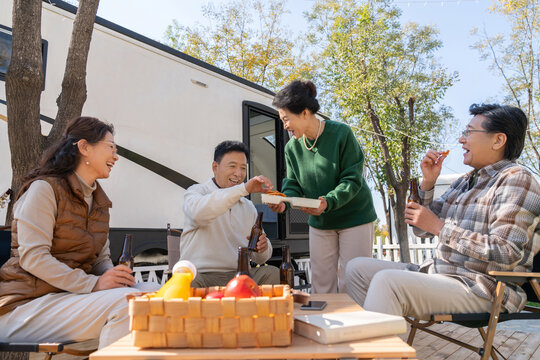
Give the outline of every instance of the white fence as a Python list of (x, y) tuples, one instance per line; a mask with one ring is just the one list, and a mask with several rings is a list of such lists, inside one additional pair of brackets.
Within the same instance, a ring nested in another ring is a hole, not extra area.
[[(157, 265), (153, 266), (142, 266), (133, 268), (133, 272), (135, 279), (135, 283), (148, 282), (156, 282), (162, 285), (167, 281), (168, 277), (168, 265)], [(159, 273), (162, 276), (158, 276)]]
[[(409, 238), (409, 249), (411, 261), (412, 263), (419, 264), (423, 263), (426, 259), (431, 259), (438, 242), (438, 238), (419, 238), (411, 236)], [(373, 247), (373, 257), (378, 259), (399, 262), (400, 260), (399, 251), (399, 245), (396, 238), (392, 241), (387, 237), (376, 237)], [(304, 270), (306, 273), (307, 282), (311, 284), (311, 267), (309, 258), (295, 259), (299, 270)]]
[[(409, 236), (409, 250), (412, 263), (419, 264), (432, 257), (438, 242), (438, 238), (420, 238)], [(388, 237), (376, 237), (373, 248), (373, 257), (379, 259), (400, 262), (399, 245), (396, 239), (391, 241)], [(136, 282), (153, 281), (163, 284), (167, 279), (167, 275), (168, 265), (159, 265), (157, 266), (134, 267), (134, 273)], [(295, 260), (299, 270), (305, 270), (307, 282), (311, 284), (311, 267), (309, 258), (300, 258)], [(298, 279), (295, 279), (295, 285), (299, 285)], [(160, 277), (156, 274), (162, 274)]]
[[(409, 250), (411, 262), (416, 264), (420, 264), (424, 262), (424, 260), (432, 258), (439, 239), (437, 237), (431, 238), (419, 238), (411, 236), (409, 238)], [(373, 257), (378, 259), (399, 262), (400, 260), (399, 249), (399, 245), (396, 239), (391, 240), (387, 237), (376, 237), (373, 249)]]

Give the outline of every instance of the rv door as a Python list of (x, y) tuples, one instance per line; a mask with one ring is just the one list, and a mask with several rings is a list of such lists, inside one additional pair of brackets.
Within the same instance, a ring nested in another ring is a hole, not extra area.
[[(282, 123), (276, 110), (254, 102), (244, 101), (243, 106), (243, 138), (250, 151), (249, 168), (249, 178), (260, 174), (269, 178), (277, 189), (281, 191), (282, 181), (286, 174), (286, 170), (284, 154), (284, 148), (289, 138), (288, 132), (284, 130)], [(309, 252), (308, 245), (308, 232), (309, 228), (307, 224), (308, 215), (297, 209), (291, 209), (284, 214), (277, 214), (271, 211), (266, 205), (262, 203), (260, 194), (251, 194), (251, 199), (259, 211), (263, 211), (263, 227), (269, 238), (273, 240), (279, 240), (290, 245), (292, 252), (296, 254)]]

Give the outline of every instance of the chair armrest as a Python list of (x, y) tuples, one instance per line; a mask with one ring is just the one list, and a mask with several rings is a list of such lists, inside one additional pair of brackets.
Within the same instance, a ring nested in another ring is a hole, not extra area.
[(8, 343), (0, 343), (0, 351), (17, 352), (50, 352), (57, 353), (62, 351), (64, 347), (64, 343), (37, 343), (39, 342), (34, 343), (16, 342), (10, 342)]
[(496, 278), (497, 280), (509, 282), (524, 282), (530, 279), (536, 278), (540, 278), (540, 273), (536, 272), (517, 272), (489, 271), (488, 274)]

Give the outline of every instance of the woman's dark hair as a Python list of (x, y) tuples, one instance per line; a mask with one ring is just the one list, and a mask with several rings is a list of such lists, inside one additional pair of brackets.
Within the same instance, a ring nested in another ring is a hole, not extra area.
[(214, 160), (218, 163), (220, 162), (225, 154), (232, 152), (241, 152), (245, 154), (247, 160), (249, 160), (249, 150), (247, 146), (243, 143), (238, 141), (234, 141), (226, 140), (217, 145), (214, 152)]
[(518, 159), (524, 147), (528, 121), (526, 115), (521, 109), (513, 106), (494, 104), (472, 104), (469, 109), (470, 115), (483, 115), (486, 119), (482, 125), (484, 129), (492, 133), (504, 133), (507, 137), (507, 141), (505, 147), (504, 158), (508, 160), (513, 160)]
[(286, 109), (294, 114), (299, 114), (307, 108), (313, 114), (317, 113), (320, 108), (319, 102), (316, 98), (317, 92), (315, 85), (310, 81), (295, 80), (278, 92), (275, 96), (272, 103), (273, 106), (279, 109)]
[(63, 177), (68, 175), (74, 171), (80, 162), (80, 155), (77, 144), (78, 141), (84, 139), (90, 144), (95, 144), (104, 139), (107, 133), (114, 134), (114, 128), (112, 124), (105, 123), (96, 118), (90, 117), (80, 117), (72, 120), (68, 123), (64, 132), (58, 142), (47, 149), (42, 156), (39, 166), (30, 171), (22, 180), (22, 184), (18, 197), (24, 193), (33, 181), (40, 177), (45, 176)]

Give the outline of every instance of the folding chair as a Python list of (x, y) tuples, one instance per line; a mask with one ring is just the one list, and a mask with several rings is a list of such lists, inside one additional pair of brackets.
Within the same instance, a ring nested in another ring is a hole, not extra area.
[[(506, 272), (490, 271), (489, 274), (497, 279), (496, 293), (490, 313), (460, 314), (446, 314), (432, 315), (430, 321), (425, 322), (421, 322), (411, 318), (404, 318), (411, 324), (411, 328), (407, 343), (412, 346), (417, 329), (423, 331), (471, 350), (479, 354), (482, 360), (486, 360), (490, 358), (497, 360), (497, 352), (503, 359), (507, 359), (492, 345), (498, 323), (510, 320), (540, 320), (540, 308), (527, 305), (522, 312), (509, 314), (501, 311), (503, 296), (507, 282), (518, 283), (524, 283), (523, 288), (527, 294), (527, 298), (528, 302), (539, 302), (540, 296), (540, 287), (538, 281), (540, 277), (540, 252), (534, 257), (533, 270), (531, 273), (525, 272)], [(431, 325), (443, 322), (450, 322), (471, 328), (477, 328), (484, 342), (479, 348), (442, 334), (427, 328)], [(487, 325), (487, 331), (483, 330)]]
[(48, 360), (52, 358), (53, 355), (62, 354), (67, 354), (75, 356), (88, 356), (97, 349), (93, 348), (88, 350), (80, 350), (67, 347), (65, 346), (75, 344), (78, 342), (71, 341), (65, 342), (22, 343), (16, 342), (0, 343), (0, 359), (12, 359), (16, 357), (20, 359), (25, 358), (24, 354), (20, 354), (23, 356), (17, 356), (13, 353), (26, 353), (33, 352), (44, 353), (46, 354), (44, 359)]
[[(78, 343), (74, 341), (67, 341), (65, 342), (0, 342), (0, 360), (5, 359), (23, 359), (29, 357), (23, 353), (37, 352), (46, 354), (45, 359), (51, 359), (52, 356), (58, 354), (67, 354), (77, 356), (89, 356), (92, 352), (96, 351), (96, 348), (85, 350), (79, 350), (66, 346), (76, 344)], [(10, 226), (0, 226), (1, 235), (0, 240), (2, 240), (0, 248), (0, 267), (10, 256), (10, 230), (9, 232)]]
[(168, 259), (169, 273), (171, 273), (173, 266), (177, 263), (180, 258), (180, 241), (182, 233), (182, 230), (172, 229), (170, 226), (170, 222), (167, 225), (167, 241)]

